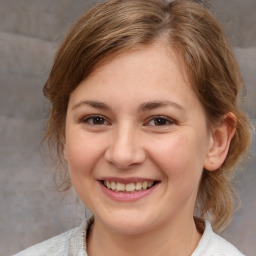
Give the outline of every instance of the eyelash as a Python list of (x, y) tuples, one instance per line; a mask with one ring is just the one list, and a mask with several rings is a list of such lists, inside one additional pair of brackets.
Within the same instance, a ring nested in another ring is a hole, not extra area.
[[(151, 126), (168, 126), (172, 125), (176, 123), (173, 119), (168, 118), (164, 116), (154, 116), (150, 118), (149, 121), (148, 121), (144, 124)], [(164, 120), (164, 124), (157, 125), (156, 122), (158, 121), (163, 122)], [(150, 122), (154, 122), (154, 124), (149, 125)]]
[[(176, 123), (173, 119), (168, 118), (164, 116), (152, 116), (147, 122), (142, 125), (145, 126), (167, 126), (172, 125)], [(109, 125), (110, 123), (111, 122), (107, 121), (105, 117), (100, 115), (92, 115), (82, 119), (81, 122), (86, 123), (87, 123), (90, 125)], [(154, 122), (153, 124), (149, 124), (152, 122)], [(157, 124), (156, 122), (160, 122), (160, 125), (159, 123)]]
[[(92, 115), (81, 119), (81, 122), (84, 123), (88, 123), (90, 125), (108, 125), (110, 124), (106, 119), (104, 116), (98, 115)], [(97, 121), (102, 121), (105, 123), (95, 123), (94, 121), (99, 122)]]

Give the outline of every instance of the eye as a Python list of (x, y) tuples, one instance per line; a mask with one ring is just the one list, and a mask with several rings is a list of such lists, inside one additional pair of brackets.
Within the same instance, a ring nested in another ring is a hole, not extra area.
[(166, 126), (171, 125), (175, 123), (172, 119), (162, 116), (156, 116), (152, 118), (144, 125), (155, 126)]
[(90, 116), (82, 119), (82, 121), (83, 123), (87, 123), (91, 125), (109, 125), (109, 123), (104, 117), (97, 115), (93, 115), (95, 116)]

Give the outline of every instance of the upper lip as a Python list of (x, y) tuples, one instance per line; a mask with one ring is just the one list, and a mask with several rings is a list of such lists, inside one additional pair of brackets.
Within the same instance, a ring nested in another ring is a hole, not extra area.
[(97, 180), (102, 181), (112, 181), (121, 183), (126, 184), (139, 182), (143, 182), (147, 181), (147, 182), (151, 181), (153, 182), (158, 181), (153, 179), (148, 178), (136, 177), (123, 178), (117, 177), (103, 177)]

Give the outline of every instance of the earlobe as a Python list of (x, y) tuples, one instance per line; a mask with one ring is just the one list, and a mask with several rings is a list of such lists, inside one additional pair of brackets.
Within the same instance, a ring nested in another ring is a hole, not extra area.
[(233, 113), (229, 112), (230, 113), (225, 114), (222, 119), (221, 122), (214, 126), (211, 133), (211, 136), (209, 144), (209, 149), (206, 156), (204, 166), (205, 170), (212, 171), (216, 170), (222, 165), (226, 158), (228, 153), (230, 144), (233, 137), (235, 133), (236, 127), (236, 117)]

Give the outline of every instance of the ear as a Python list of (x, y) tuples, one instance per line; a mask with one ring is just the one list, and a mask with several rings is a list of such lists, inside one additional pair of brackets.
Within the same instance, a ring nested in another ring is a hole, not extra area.
[(210, 142), (209, 143), (209, 147), (205, 160), (204, 164), (204, 168), (209, 171), (213, 171), (216, 170), (222, 165), (226, 158), (229, 150), (230, 143), (235, 133), (236, 127), (236, 117), (233, 113), (229, 112), (222, 117), (221, 122), (214, 126), (211, 132)]

